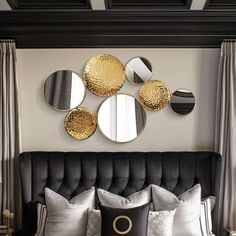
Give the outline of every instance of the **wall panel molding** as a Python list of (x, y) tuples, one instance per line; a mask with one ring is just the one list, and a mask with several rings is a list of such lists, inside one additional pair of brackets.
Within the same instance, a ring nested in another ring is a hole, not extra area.
[(40, 12), (17, 11), (13, 12), (2, 12), (0, 15), (0, 38), (12, 38), (16, 40), (16, 44), (18, 48), (63, 48), (86, 47), (118, 47), (116, 48), (126, 47), (219, 47), (224, 38), (236, 38), (236, 14), (233, 12), (218, 12), (208, 11), (200, 12), (196, 11), (192, 12), (150, 12), (94, 11), (60, 11), (46, 11)]

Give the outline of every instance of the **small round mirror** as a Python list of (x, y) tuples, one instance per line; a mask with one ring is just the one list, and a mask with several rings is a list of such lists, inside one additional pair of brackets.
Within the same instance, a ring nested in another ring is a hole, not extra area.
[(186, 89), (177, 89), (172, 95), (170, 101), (170, 107), (172, 111), (180, 115), (186, 115), (190, 113), (194, 108), (195, 104), (195, 98), (193, 94), (190, 90)]
[(81, 78), (75, 73), (71, 71), (67, 70), (60, 70), (51, 74), (46, 80), (43, 86), (43, 95), (47, 104), (56, 110), (61, 111), (67, 111), (72, 109), (78, 106), (83, 102), (85, 95), (86, 90), (83, 82)]
[(106, 99), (102, 104), (98, 112), (98, 124), (99, 128), (103, 135), (112, 141), (122, 143), (131, 141), (138, 137), (144, 129), (146, 122), (146, 113), (144, 109), (140, 103), (132, 96), (124, 94), (118, 94)]
[(131, 59), (126, 65), (125, 71), (127, 79), (132, 83), (135, 84), (143, 84), (147, 81), (152, 77), (152, 67), (150, 63), (147, 59), (141, 57), (138, 57)]

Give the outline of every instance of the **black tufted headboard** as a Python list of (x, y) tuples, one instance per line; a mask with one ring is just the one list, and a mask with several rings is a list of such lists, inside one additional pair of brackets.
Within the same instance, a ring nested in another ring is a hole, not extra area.
[(36, 201), (44, 202), (44, 188), (47, 186), (62, 195), (68, 199), (94, 185), (120, 195), (127, 196), (142, 189), (150, 184), (154, 184), (159, 185), (178, 195), (189, 189), (198, 182), (202, 187), (202, 197), (210, 195), (215, 195), (216, 186), (218, 185), (217, 171), (220, 166), (220, 155), (212, 152), (149, 152), (145, 153), (139, 152), (118, 152), (120, 153), (102, 152), (97, 153), (89, 152), (28, 152), (20, 154), (20, 165), (23, 200), (23, 236), (33, 236), (36, 229)]

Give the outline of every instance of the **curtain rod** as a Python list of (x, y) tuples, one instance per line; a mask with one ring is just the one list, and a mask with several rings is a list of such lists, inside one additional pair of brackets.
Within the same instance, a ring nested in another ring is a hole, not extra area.
[(8, 43), (12, 42), (12, 43), (16, 41), (13, 39), (0, 39), (0, 43), (4, 43), (4, 42)]
[(236, 42), (236, 39), (234, 38), (230, 39), (224, 39), (223, 42)]

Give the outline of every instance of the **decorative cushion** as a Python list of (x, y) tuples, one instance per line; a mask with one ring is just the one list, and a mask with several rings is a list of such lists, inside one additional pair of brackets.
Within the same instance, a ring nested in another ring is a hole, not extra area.
[(87, 218), (87, 208), (95, 208), (95, 189), (93, 186), (92, 188), (76, 196), (69, 201), (57, 193), (53, 191), (48, 188), (45, 188), (45, 197), (47, 209), (48, 210), (45, 228), (45, 236), (56, 236), (54, 235), (61, 236), (86, 236)]
[[(173, 225), (175, 210), (171, 211), (169, 211), (153, 212), (149, 211), (148, 224), (148, 231), (147, 235), (150, 236), (172, 236), (173, 234)], [(86, 236), (101, 236), (101, 214), (99, 210), (89, 209), (88, 212), (88, 220), (87, 231)]]
[(173, 230), (174, 216), (176, 211), (174, 210), (170, 210), (172, 211), (151, 211), (149, 212), (148, 229), (148, 236), (173, 236)]
[(191, 189), (185, 192), (178, 197), (173, 194), (165, 189), (155, 185), (152, 185), (152, 194), (154, 207), (155, 211), (171, 210), (176, 209), (176, 212), (174, 220), (174, 230), (173, 236), (200, 236), (201, 232), (199, 220), (201, 211), (201, 187), (199, 183)]
[(136, 207), (149, 203), (151, 200), (151, 188), (150, 186), (146, 188), (129, 196), (126, 198), (123, 197), (112, 193), (102, 189), (100, 189), (98, 187), (97, 191), (99, 200), (102, 205), (113, 208), (132, 208)]
[(202, 200), (201, 205), (201, 209), (200, 224), (201, 228), (202, 236), (214, 236), (214, 234), (212, 232), (212, 217), (211, 212), (213, 209), (215, 204), (215, 200), (216, 200), (214, 196), (210, 196)]
[(101, 205), (100, 207), (101, 213), (101, 220), (102, 224), (101, 231), (101, 236), (115, 236), (119, 235), (134, 236), (147, 236), (148, 215), (149, 213), (149, 203), (142, 206), (137, 207), (133, 208), (120, 209), (118, 208), (112, 208)]
[(86, 233), (86, 236), (101, 236), (101, 214), (100, 210), (88, 209), (88, 221)]

